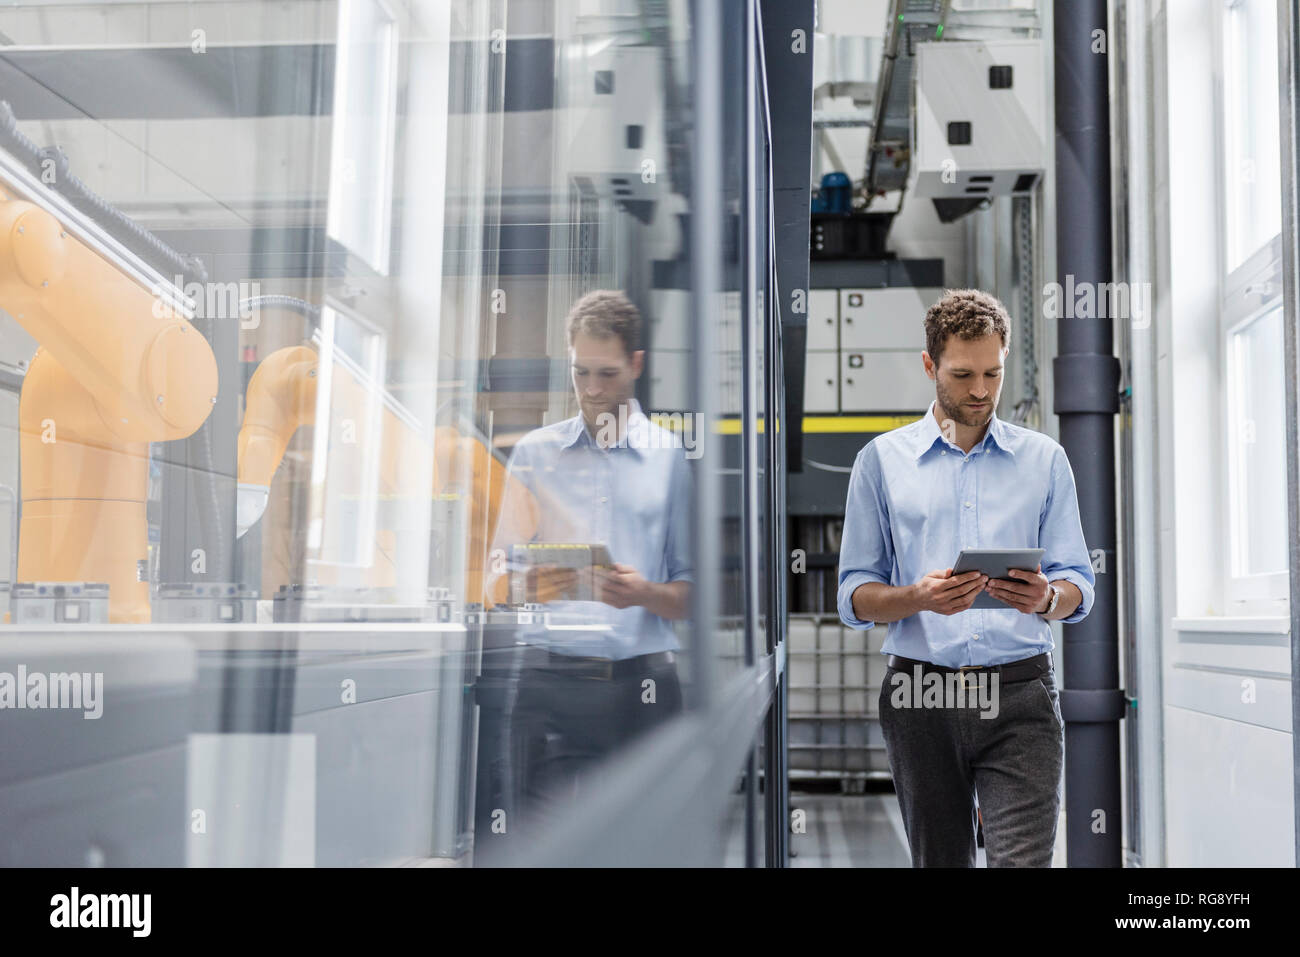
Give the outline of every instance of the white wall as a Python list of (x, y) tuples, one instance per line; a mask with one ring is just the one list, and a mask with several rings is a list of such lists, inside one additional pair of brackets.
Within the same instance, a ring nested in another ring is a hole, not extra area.
[[(1219, 130), (1219, 68), (1214, 42), (1214, 19), (1223, 8), (1218, 4), (1178, 4), (1157, 18), (1168, 30), (1154, 42), (1167, 44), (1167, 111), (1154, 133), (1166, 140), (1167, 167), (1155, 171), (1156, 259), (1168, 263), (1167, 275), (1157, 268), (1156, 315), (1151, 329), (1133, 334), (1154, 336), (1156, 381), (1135, 379), (1134, 389), (1148, 389), (1160, 404), (1154, 429), (1135, 419), (1135, 441), (1158, 446), (1159, 501), (1149, 510), (1161, 519), (1137, 530), (1155, 543), (1174, 592), (1162, 594), (1162, 634), (1138, 634), (1139, 643), (1161, 641), (1164, 739), (1165, 860), (1146, 860), (1146, 866), (1290, 866), (1295, 864), (1288, 621), (1281, 619), (1231, 617), (1226, 612), (1223, 571), (1225, 489), (1221, 480), (1223, 384), (1219, 324)], [(1144, 49), (1148, 36), (1133, 37), (1133, 49)], [(1138, 719), (1151, 721), (1139, 702)], [(1139, 609), (1150, 599), (1139, 593)]]

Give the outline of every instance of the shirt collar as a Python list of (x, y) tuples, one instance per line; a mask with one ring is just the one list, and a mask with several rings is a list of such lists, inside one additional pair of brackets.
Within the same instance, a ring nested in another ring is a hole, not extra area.
[[(920, 424), (920, 430), (915, 448), (916, 456), (918, 460), (934, 447), (937, 441), (955, 449), (955, 445), (947, 442), (934, 416), (935, 401), (932, 401)], [(1013, 443), (1005, 423), (994, 412), (984, 437), (972, 450), (997, 448), (1014, 455)]]
[(996, 447), (1009, 454), (1015, 456), (1014, 440), (1005, 422), (998, 418), (994, 410), (984, 442), (991, 447)]
[[(619, 440), (612, 448), (628, 448), (640, 454), (640, 450), (646, 446), (645, 440), (649, 423), (637, 399), (632, 398), (627, 402), (626, 430)], [(600, 447), (586, 427), (582, 414), (580, 413), (571, 419), (566, 440), (561, 447), (566, 450), (582, 443), (595, 449)]]

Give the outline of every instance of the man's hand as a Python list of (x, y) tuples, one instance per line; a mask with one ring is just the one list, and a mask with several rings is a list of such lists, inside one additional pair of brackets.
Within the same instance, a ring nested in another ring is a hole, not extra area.
[(644, 605), (647, 599), (649, 582), (632, 566), (615, 562), (610, 569), (592, 568), (594, 592), (596, 600), (618, 609), (623, 609), (634, 606)]
[(969, 609), (990, 579), (976, 570), (954, 576), (952, 568), (948, 569), (931, 571), (915, 586), (920, 609), (946, 615), (952, 615)]
[(615, 562), (610, 568), (592, 568), (588, 570), (595, 600), (619, 609), (638, 606), (659, 617), (669, 620), (685, 619), (690, 613), (691, 583), (685, 580), (663, 583), (649, 582), (632, 566)]
[(1025, 614), (1040, 614), (1046, 611), (1049, 601), (1049, 581), (1041, 572), (1041, 563), (1035, 572), (1013, 569), (1008, 572), (1014, 579), (994, 579), (987, 582), (985, 589), (994, 597)]

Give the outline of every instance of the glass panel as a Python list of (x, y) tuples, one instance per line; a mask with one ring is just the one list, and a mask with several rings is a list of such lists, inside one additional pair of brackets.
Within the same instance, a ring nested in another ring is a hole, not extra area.
[(1231, 337), (1230, 350), (1230, 438), (1232, 450), (1233, 561), (1235, 575), (1251, 575), (1287, 571), (1287, 524), (1278, 517), (1285, 512), (1285, 386), (1281, 357), (1283, 349), (1283, 313), (1280, 307), (1258, 317)]
[(477, 842), (489, 863), (513, 862), (547, 844), (550, 835), (598, 806), (604, 769), (696, 706), (701, 698), (690, 616), (696, 526), (693, 497), (702, 424), (693, 407), (689, 373), (691, 272), (682, 214), (689, 167), (683, 108), (689, 96), (685, 24), (674, 11), (616, 3), (560, 2), (543, 8), (553, 47), (538, 51), (530, 86), (547, 85), (544, 108), (507, 116), (500, 286), (506, 305), (496, 318), (496, 361), (503, 372), (491, 395), (495, 445), (509, 458), (499, 522), (493, 533), (488, 587), (509, 602), (495, 619), (517, 618), (507, 642), (485, 644), (484, 670), (492, 664), (511, 697), (503, 716), (510, 783), (499, 787), (510, 829), (480, 833)]
[[(84, 677), (89, 685), (6, 727), (6, 766), (0, 777), (0, 865), (359, 865), (472, 860), (479, 649), (490, 528), (499, 513), (506, 454), (494, 445), (486, 371), (497, 277), (505, 88), (505, 0), (288, 2), (33, 4), (5, 8), (6, 101), (18, 133), (0, 136), (0, 215), (21, 217), (35, 255), (57, 250), (64, 266), (34, 285), (24, 275), (0, 275), (0, 348), (23, 400), (5, 404), (4, 472), (21, 505), (0, 670)], [(78, 797), (55, 814), (37, 813), (73, 774)], [(66, 168), (38, 151), (59, 145), (71, 160)]]
[(738, 3), (725, 8), (736, 16), (728, 23), (723, 35), (724, 61), (734, 65), (733, 79), (722, 87), (724, 163), (720, 175), (726, 216), (722, 224), (721, 273), (722, 292), (714, 314), (721, 316), (712, 333), (712, 349), (706, 374), (712, 378), (721, 426), (722, 464), (703, 461), (701, 466), (717, 475), (722, 505), (719, 558), (722, 587), (718, 605), (719, 618), (715, 634), (718, 688), (725, 688), (746, 665), (746, 605), (751, 599), (746, 546), (749, 540), (747, 505), (747, 438), (743, 425), (746, 380), (743, 371), (747, 340), (741, 321), (751, 317), (743, 259), (748, 255), (747, 216), (747, 113), (745, 72), (748, 60), (742, 5)]
[(1226, 258), (1229, 272), (1237, 267), (1281, 229), (1280, 128), (1277, 44), (1277, 9), (1273, 0), (1238, 0), (1227, 5), (1224, 21), (1224, 143), (1226, 148), (1224, 190), (1226, 201), (1227, 235)]
[[(656, 735), (680, 734), (745, 666), (745, 610), (760, 614), (770, 596), (751, 572), (765, 529), (751, 471), (765, 452), (742, 462), (743, 315), (762, 364), (766, 275), (766, 194), (759, 197), (754, 250), (739, 238), (747, 192), (767, 185), (762, 128), (751, 129), (760, 172), (746, 181), (745, 32), (729, 29), (742, 4), (729, 4), (723, 287), (706, 319), (718, 329), (702, 374), (720, 387), (721, 422), (704, 422), (697, 394), (690, 211), (720, 200), (692, 193), (691, 5), (617, 0), (337, 0), (13, 4), (3, 12), (7, 100), (20, 136), (0, 132), (0, 222), (21, 218), (25, 269), (0, 275), (0, 358), (13, 373), (0, 475), (20, 514), (0, 669), (103, 675), (108, 721), (82, 723), (81, 712), (18, 719), (0, 776), (0, 864), (256, 866), (530, 862), (600, 813), (612, 772)], [(709, 569), (722, 620), (697, 629), (691, 614), (698, 542), (720, 540), (721, 569)], [(693, 823), (697, 855), (723, 861), (727, 807), (715, 800)], [(145, 796), (95, 837), (86, 826), (126, 781)], [(31, 829), (59, 775), (80, 774), (80, 798)], [(709, 475), (722, 478), (721, 516), (701, 528), (694, 492)], [(763, 378), (754, 367), (752, 416), (762, 417)], [(73, 159), (65, 170), (38, 151), (57, 144)], [(706, 427), (727, 441), (702, 459)]]
[(750, 108), (754, 117), (752, 132), (755, 167), (755, 179), (752, 185), (754, 218), (750, 227), (753, 287), (750, 331), (754, 344), (751, 356), (753, 384), (755, 433), (752, 492), (755, 512), (754, 537), (748, 553), (753, 556), (752, 573), (756, 584), (754, 654), (756, 659), (768, 653), (769, 615), (773, 613), (774, 592), (765, 584), (774, 580), (768, 564), (772, 561), (770, 525), (774, 517), (770, 514), (768, 484), (776, 479), (768, 471), (769, 445), (777, 431), (769, 416), (768, 397), (770, 360), (767, 331), (777, 322), (774, 303), (768, 298), (775, 293), (770, 289), (772, 254), (769, 216), (771, 159), (761, 69), (761, 38), (755, 37), (754, 61), (756, 100)]

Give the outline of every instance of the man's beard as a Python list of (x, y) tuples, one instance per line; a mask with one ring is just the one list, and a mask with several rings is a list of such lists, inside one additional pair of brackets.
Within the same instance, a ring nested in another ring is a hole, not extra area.
[[(630, 417), (632, 411), (631, 402), (633, 397), (631, 393), (616, 400), (607, 400), (599, 406), (595, 407), (580, 401), (579, 406), (584, 420), (590, 429), (594, 431), (612, 419), (615, 423), (619, 419), (620, 411), (620, 406), (627, 406), (624, 415)], [(602, 422), (602, 416), (606, 417)]]
[(954, 399), (944, 387), (940, 381), (936, 380), (937, 391), (936, 398), (940, 410), (944, 417), (952, 420), (960, 425), (968, 427), (982, 427), (990, 421), (995, 402), (992, 396), (987, 400), (989, 407), (987, 412), (981, 413), (972, 412), (961, 402)]

